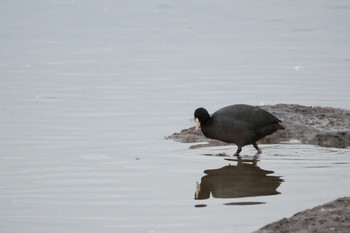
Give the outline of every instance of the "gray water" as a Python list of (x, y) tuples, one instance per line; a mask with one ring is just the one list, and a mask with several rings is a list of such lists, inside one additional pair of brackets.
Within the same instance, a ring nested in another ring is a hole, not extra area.
[[(206, 175), (203, 171), (238, 164), (221, 157), (203, 155), (222, 153), (233, 154), (235, 146), (189, 149), (190, 145), (164, 140), (166, 136), (193, 125), (193, 110), (201, 105), (211, 112), (228, 104), (243, 103), (255, 105), (283, 103), (328, 106), (350, 109), (349, 79), (350, 73), (350, 3), (346, 1), (130, 1), (84, 1), (80, 0), (26, 1), (11, 0), (0, 3), (0, 81), (0, 232), (250, 232), (268, 223), (341, 196), (349, 195), (350, 150), (326, 148), (291, 143), (262, 146), (263, 153), (256, 161), (256, 166), (282, 179), (275, 195), (234, 198), (212, 198), (195, 201), (196, 182)], [(255, 150), (248, 146), (243, 149), (243, 157), (252, 161)]]

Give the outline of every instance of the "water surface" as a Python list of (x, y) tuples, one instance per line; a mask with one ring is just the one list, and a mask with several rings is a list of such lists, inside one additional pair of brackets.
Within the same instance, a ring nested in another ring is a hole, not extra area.
[[(193, 125), (192, 117), (195, 107), (204, 106), (211, 112), (226, 105), (235, 103), (258, 104), (290, 103), (339, 107), (349, 109), (350, 33), (348, 28), (350, 5), (347, 1), (278, 1), (264, 2), (188, 1), (184, 2), (162, 1), (40, 1), (30, 2), (17, 0), (2, 2), (0, 9), (0, 50), (0, 90), (0, 231), (9, 232), (250, 232), (268, 223), (341, 196), (349, 195), (349, 149), (335, 149), (296, 144), (262, 145), (263, 152), (256, 164), (260, 169), (273, 172), (267, 175), (283, 180), (275, 190), (280, 194), (207, 199), (195, 200), (196, 182), (200, 183), (205, 171), (219, 169), (229, 165), (237, 167), (237, 161), (227, 161), (224, 157), (204, 155), (221, 153), (234, 154), (234, 146), (190, 150), (188, 145), (164, 140), (163, 137)], [(243, 150), (243, 159), (252, 160), (255, 153), (254, 148), (248, 147)]]

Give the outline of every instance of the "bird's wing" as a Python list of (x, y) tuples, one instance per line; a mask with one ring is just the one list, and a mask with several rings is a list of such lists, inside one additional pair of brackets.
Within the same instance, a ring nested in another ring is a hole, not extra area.
[(232, 119), (234, 121), (242, 121), (247, 123), (248, 124), (253, 126), (253, 128), (259, 128), (264, 127), (268, 125), (275, 124), (281, 122), (280, 120), (268, 112), (257, 107), (248, 105), (231, 105), (218, 110), (212, 115), (214, 116), (218, 116)]

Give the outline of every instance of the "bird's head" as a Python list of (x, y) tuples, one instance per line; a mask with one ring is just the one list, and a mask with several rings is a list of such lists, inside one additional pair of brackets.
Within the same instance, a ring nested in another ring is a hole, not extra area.
[(201, 124), (205, 123), (206, 122), (210, 119), (210, 116), (207, 110), (206, 109), (201, 107), (202, 108), (197, 108), (194, 113), (194, 117), (196, 124), (196, 130), (198, 130), (200, 128)]

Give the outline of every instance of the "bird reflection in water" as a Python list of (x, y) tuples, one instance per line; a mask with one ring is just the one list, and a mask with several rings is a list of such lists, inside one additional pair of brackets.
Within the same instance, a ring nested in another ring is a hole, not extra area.
[(277, 190), (283, 180), (278, 176), (268, 175), (274, 173), (273, 171), (263, 170), (257, 166), (257, 160), (242, 160), (239, 156), (237, 160), (237, 165), (230, 165), (217, 169), (212, 169), (203, 171), (206, 175), (201, 178), (201, 184), (197, 182), (196, 187), (195, 199), (199, 200), (208, 199), (211, 193), (213, 198), (237, 198), (261, 196), (274, 195), (280, 194)]

